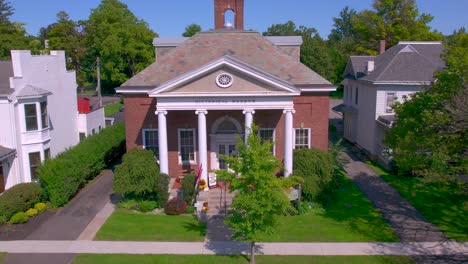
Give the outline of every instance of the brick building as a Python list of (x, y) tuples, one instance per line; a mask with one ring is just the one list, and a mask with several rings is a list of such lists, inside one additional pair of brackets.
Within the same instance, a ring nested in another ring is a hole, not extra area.
[[(233, 155), (238, 138), (245, 138), (253, 121), (259, 126), (259, 133), (262, 138), (273, 140), (275, 144), (273, 151), (275, 156), (284, 161), (285, 177), (292, 173), (293, 148), (317, 148), (326, 150), (328, 146), (328, 123), (329, 93), (336, 88), (328, 81), (301, 63), (300, 56), (301, 37), (264, 37), (258, 33), (243, 30), (243, 0), (215, 0), (215, 29), (197, 34), (190, 38), (156, 38), (153, 43), (156, 49), (156, 62), (123, 84), (117, 91), (124, 95), (127, 149), (139, 147), (153, 150), (158, 158), (161, 171), (167, 173), (172, 177), (178, 177), (190, 172), (196, 172), (201, 168), (201, 177), (207, 179), (212, 169), (224, 169), (225, 165), (219, 154)], [(234, 13), (234, 24), (225, 21), (226, 10)]]

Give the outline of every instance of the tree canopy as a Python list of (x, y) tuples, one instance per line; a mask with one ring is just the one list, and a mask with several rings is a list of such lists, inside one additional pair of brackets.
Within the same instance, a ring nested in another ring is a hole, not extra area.
[(437, 81), (425, 91), (416, 93), (402, 103), (395, 104), (394, 108), (397, 118), (393, 126), (386, 134), (386, 143), (393, 151), (393, 156), (400, 174), (411, 174), (424, 177), (429, 180), (460, 181), (460, 175), (467, 175), (467, 116), (467, 85), (466, 81), (468, 77), (468, 35), (463, 29), (446, 39), (446, 50), (444, 57), (448, 68), (436, 74)]
[(183, 37), (191, 37), (202, 30), (201, 26), (197, 24), (190, 24), (185, 28), (185, 32), (183, 33)]
[(8, 1), (4, 0), (0, 0), (0, 59), (9, 59), (11, 55), (9, 50), (28, 49), (30, 42), (32, 39), (27, 36), (26, 31), (22, 23), (14, 22), (10, 21), (10, 17), (14, 14), (14, 9)]

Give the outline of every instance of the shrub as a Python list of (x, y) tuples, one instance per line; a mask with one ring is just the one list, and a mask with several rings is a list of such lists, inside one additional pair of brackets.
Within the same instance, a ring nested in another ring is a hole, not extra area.
[(318, 199), (320, 196), (325, 194), (336, 187), (335, 170), (335, 162), (332, 156), (328, 153), (324, 151), (315, 149), (302, 149), (294, 151), (294, 175), (303, 177), (304, 181), (302, 189), (304, 199), (310, 201)]
[(164, 207), (164, 210), (167, 215), (179, 215), (185, 213), (187, 205), (187, 204), (185, 201), (178, 198), (174, 198), (170, 200), (169, 200)]
[(121, 200), (117, 205), (118, 208), (130, 209), (134, 209), (138, 207), (138, 201), (134, 199), (129, 199), (125, 198)]
[(186, 209), (185, 213), (188, 214), (194, 214), (195, 210), (195, 207), (191, 205), (190, 205), (186, 207)]
[(196, 175), (192, 173), (190, 174), (185, 175), (181, 182), (181, 186), (182, 186), (184, 200), (189, 204), (192, 202), (195, 194), (195, 189)]
[(12, 216), (9, 222), (11, 224), (25, 223), (26, 222), (29, 220), (29, 216), (25, 213), (23, 212), (19, 212)]
[(139, 211), (144, 212), (148, 212), (152, 211), (158, 207), (158, 203), (155, 201), (142, 201), (138, 203), (139, 207)]
[(33, 208), (31, 208), (27, 210), (26, 213), (28, 216), (29, 217), (33, 217), (37, 215), (38, 214), (38, 210)]
[(119, 194), (129, 197), (134, 197), (140, 200), (153, 200), (157, 202), (157, 204), (162, 205), (167, 201), (168, 195), (169, 176), (165, 174), (160, 174), (158, 166), (152, 151), (140, 149), (133, 149), (124, 155), (122, 164), (118, 166), (115, 171), (114, 184), (114, 191)]
[(0, 223), (5, 222), (12, 217), (15, 213), (19, 212), (23, 212), (32, 207), (43, 199), (43, 192), (41, 188), (37, 183), (32, 182), (30, 183), (22, 183), (14, 186), (3, 193), (0, 197)]
[(39, 212), (37, 213), (41, 213), (43, 212), (47, 209), (47, 205), (44, 203), (37, 203), (34, 205), (34, 209), (35, 209)]
[(125, 129), (123, 124), (118, 124), (104, 129), (99, 133), (85, 139), (77, 145), (67, 150), (59, 155), (55, 158), (47, 161), (42, 165), (37, 170), (41, 184), (45, 189), (53, 207), (58, 207), (68, 202), (87, 181), (99, 174), (102, 169), (111, 161), (124, 152), (125, 146)]

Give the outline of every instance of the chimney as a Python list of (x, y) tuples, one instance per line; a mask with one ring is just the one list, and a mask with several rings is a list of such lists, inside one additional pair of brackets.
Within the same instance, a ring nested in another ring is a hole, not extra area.
[(369, 73), (373, 71), (374, 71), (375, 67), (375, 65), (374, 61), (368, 61), (367, 70), (368, 74)]
[(233, 25), (234, 29), (239, 30), (244, 30), (244, 0), (214, 0), (215, 24), (215, 29), (224, 29), (226, 25), (227, 21), (225, 21), (225, 15), (228, 10), (231, 10), (234, 14), (234, 20)]
[(380, 40), (379, 51), (379, 55), (384, 53), (386, 49), (386, 40)]

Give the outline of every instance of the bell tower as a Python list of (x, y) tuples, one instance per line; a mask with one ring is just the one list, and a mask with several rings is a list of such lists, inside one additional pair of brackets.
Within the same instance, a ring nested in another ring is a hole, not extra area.
[(226, 21), (225, 20), (225, 15), (227, 11), (231, 10), (234, 14), (234, 19), (233, 23), (234, 29), (239, 30), (244, 30), (244, 0), (214, 0), (215, 7), (214, 12), (215, 10), (215, 29), (224, 29)]

